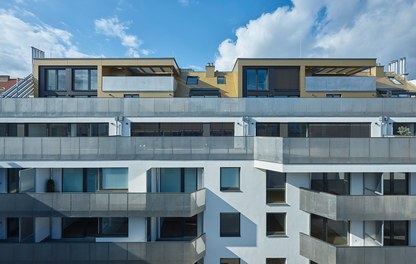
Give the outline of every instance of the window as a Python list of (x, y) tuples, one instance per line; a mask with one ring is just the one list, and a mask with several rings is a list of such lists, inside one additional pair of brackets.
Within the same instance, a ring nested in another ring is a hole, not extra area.
[(308, 137), (336, 137), (357, 138), (366, 138), (370, 137), (370, 123), (310, 123), (308, 126)]
[(341, 94), (326, 94), (326, 98), (341, 98), (342, 97)]
[(197, 215), (191, 217), (160, 217), (160, 238), (164, 239), (175, 238), (193, 238), (197, 236)]
[(268, 70), (266, 69), (247, 69), (246, 72), (246, 80), (247, 90), (250, 91), (268, 91), (267, 76)]
[(415, 123), (394, 123), (393, 126), (393, 135), (400, 136), (414, 136), (415, 134)]
[(76, 136), (79, 137), (93, 137), (104, 136), (108, 136), (108, 123), (77, 123), (79, 124), (75, 124), (76, 128)]
[(53, 91), (66, 91), (66, 70), (64, 69), (49, 69), (47, 70), (46, 71), (46, 90)]
[(234, 136), (234, 123), (210, 123), (210, 136)]
[(266, 258), (266, 264), (284, 264), (286, 263), (286, 259), (284, 258)]
[(274, 236), (285, 235), (286, 231), (285, 221), (286, 217), (286, 213), (267, 213), (267, 225), (266, 223), (267, 229), (267, 233), (266, 231), (267, 236)]
[(256, 125), (256, 136), (269, 137), (279, 137), (280, 135), (280, 124), (278, 123), (265, 123), (257, 122)]
[(408, 193), (408, 173), (383, 173), (384, 189), (384, 194), (387, 195), (407, 195)]
[(334, 245), (348, 245), (348, 235), (349, 225), (347, 221), (336, 221), (329, 219), (323, 218), (323, 217), (311, 214), (310, 228), (311, 232), (311, 236), (327, 242)]
[(231, 167), (229, 168), (221, 168), (220, 171), (220, 190), (223, 191), (239, 191), (240, 189), (240, 168), (236, 167)]
[(76, 238), (93, 237), (97, 237), (98, 233), (98, 218), (77, 218), (73, 217), (75, 218), (62, 218), (62, 237), (65, 238)]
[(220, 264), (240, 264), (240, 258), (221, 258), (220, 260)]
[(217, 84), (226, 84), (226, 81), (225, 76), (217, 76)]
[(160, 192), (195, 192), (197, 189), (197, 168), (161, 168), (160, 171)]
[(407, 245), (408, 243), (408, 221), (384, 221), (384, 245), (387, 246), (387, 245), (392, 246)]
[(23, 169), (17, 168), (8, 168), (7, 171), (7, 185), (8, 193), (18, 193), (19, 191), (19, 171)]
[(138, 94), (124, 94), (124, 98), (138, 98), (141, 96)]
[(128, 235), (128, 218), (126, 217), (104, 217), (99, 219), (99, 235), (102, 236), (108, 236), (127, 237)]
[(350, 192), (350, 173), (311, 173), (311, 190), (318, 191), (330, 193), (338, 195), (348, 195)]
[(0, 137), (17, 137), (17, 124), (13, 123), (2, 123), (4, 124), (0, 124)]
[(18, 238), (19, 236), (19, 218), (7, 218), (7, 238)]
[(196, 76), (188, 76), (186, 82), (187, 85), (198, 85), (198, 77)]
[(286, 174), (281, 172), (269, 171), (267, 169), (266, 174), (266, 203), (270, 204), (271, 203), (284, 203), (285, 201)]
[(63, 168), (63, 192), (93, 192), (97, 191), (98, 187), (98, 179), (99, 169), (90, 168), (86, 169), (80, 168)]
[(128, 188), (128, 169), (126, 168), (102, 168), (101, 171), (100, 177), (101, 189), (108, 190), (127, 190)]
[(288, 137), (307, 137), (307, 123), (288, 123)]
[(97, 90), (97, 70), (95, 69), (74, 69), (73, 72), (73, 90), (80, 91), (86, 91), (93, 90), (93, 91)]
[(220, 237), (239, 237), (240, 235), (240, 213), (220, 213)]

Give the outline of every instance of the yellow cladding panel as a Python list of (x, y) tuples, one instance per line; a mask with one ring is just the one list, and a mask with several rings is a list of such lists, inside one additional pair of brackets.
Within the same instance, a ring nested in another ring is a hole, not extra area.
[[(239, 96), (237, 86), (235, 83), (236, 74), (232, 72), (215, 72), (214, 77), (207, 77), (206, 72), (185, 72), (181, 74), (180, 79), (178, 79), (178, 87), (174, 97), (189, 97), (189, 88), (216, 88), (220, 90), (222, 97), (229, 98), (234, 98)], [(193, 76), (198, 77), (198, 85), (187, 85), (186, 80), (188, 76)], [(225, 84), (217, 84), (217, 76), (225, 76)]]

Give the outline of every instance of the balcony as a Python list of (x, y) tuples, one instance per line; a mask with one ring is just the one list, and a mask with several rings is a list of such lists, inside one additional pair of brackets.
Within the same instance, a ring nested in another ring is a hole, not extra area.
[(366, 138), (284, 138), (256, 137), (255, 142), (255, 152), (254, 159), (256, 160), (287, 164), (412, 164), (416, 163), (416, 137)]
[(176, 89), (177, 84), (175, 78), (172, 76), (104, 76), (103, 79), (102, 88), (103, 92), (168, 92), (173, 93)]
[(302, 233), (300, 235), (300, 254), (305, 257), (319, 264), (352, 264), (350, 263), (359, 264), (404, 264), (413, 263), (416, 256), (416, 247), (404, 246), (394, 246), (372, 247), (361, 247), (335, 246)]
[(52, 117), (109, 117), (113, 118), (117, 116), (136, 117), (252, 117), (258, 116), (265, 117), (376, 117), (384, 116), (405, 117), (413, 117), (416, 110), (415, 98), (126, 98), (1, 98), (0, 103), (0, 117), (4, 118), (27, 117), (41, 117), (45, 118)]
[(205, 234), (191, 241), (149, 242), (109, 243), (58, 242), (32, 243), (0, 243), (0, 263), (12, 263), (16, 264), (31, 263), (144, 263), (161, 264), (170, 263), (174, 264), (195, 263), (205, 256)]
[(68, 160), (249, 160), (253, 160), (253, 138), (243, 137), (36, 137), (6, 137), (0, 139), (0, 160), (7, 161), (13, 161), (26, 160), (35, 161)]
[(317, 215), (334, 220), (357, 220), (361, 221), (398, 220), (416, 220), (416, 196), (404, 195), (388, 195), (384, 196), (378, 195), (369, 196), (363, 195), (358, 196), (352, 195), (335, 195), (327, 193), (311, 191), (312, 190), (300, 189), (300, 209), (309, 213)]
[(203, 189), (192, 193), (26, 193), (0, 194), (0, 216), (9, 217), (107, 217), (191, 217), (205, 210), (205, 190)]
[(305, 88), (306, 92), (376, 92), (376, 77), (354, 76), (345, 77), (343, 76), (328, 76), (322, 77), (312, 76), (314, 77), (308, 76), (305, 79)]

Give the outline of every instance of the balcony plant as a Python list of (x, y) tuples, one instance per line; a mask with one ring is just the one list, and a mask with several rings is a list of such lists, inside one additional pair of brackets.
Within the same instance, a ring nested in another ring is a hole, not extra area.
[(53, 179), (51, 178), (47, 180), (46, 187), (46, 192), (55, 192), (55, 183)]
[(397, 133), (401, 136), (412, 136), (412, 132), (411, 132), (409, 127), (405, 126), (401, 126), (399, 127), (398, 128)]

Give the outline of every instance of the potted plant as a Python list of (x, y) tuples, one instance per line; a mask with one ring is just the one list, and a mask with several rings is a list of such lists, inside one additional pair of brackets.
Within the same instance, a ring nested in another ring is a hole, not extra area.
[(400, 126), (399, 128), (398, 126), (398, 130), (397, 133), (401, 136), (411, 136), (412, 134), (412, 132), (411, 132), (409, 127), (405, 126)]
[(46, 187), (46, 192), (55, 192), (55, 183), (53, 179), (51, 178), (47, 180)]

